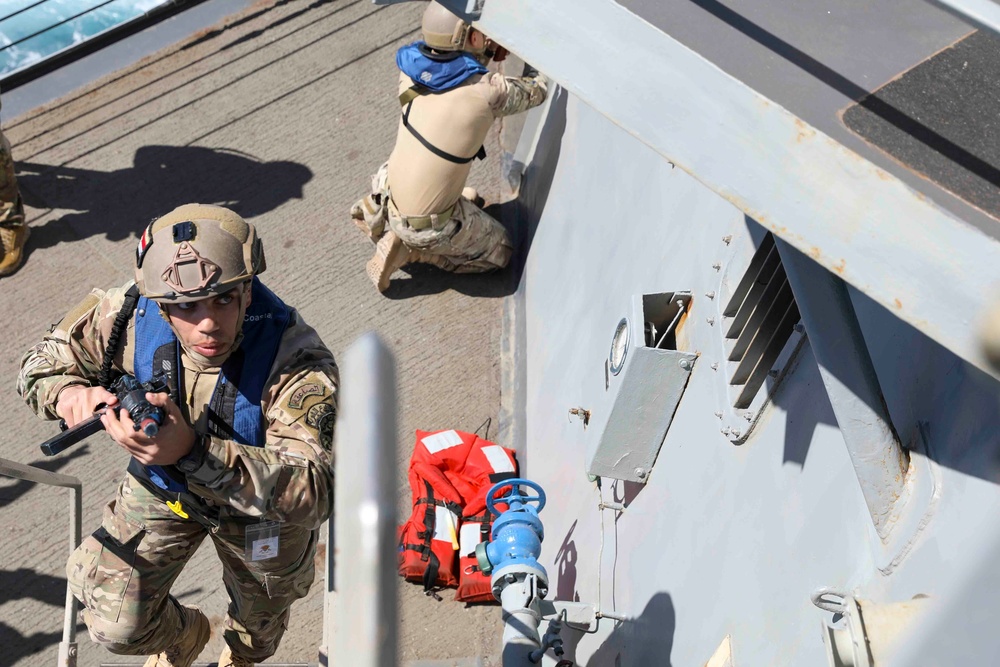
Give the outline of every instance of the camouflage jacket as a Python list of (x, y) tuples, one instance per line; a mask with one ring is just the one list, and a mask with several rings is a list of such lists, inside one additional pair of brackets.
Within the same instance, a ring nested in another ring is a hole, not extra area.
[[(292, 308), (289, 323), (285, 331), (262, 396), (261, 405), (267, 426), (265, 447), (251, 447), (207, 434), (205, 455), (200, 469), (186, 475), (191, 492), (243, 514), (315, 528), (332, 513), (334, 488), (332, 441), (338, 394), (339, 375), (335, 360), (314, 330)], [(55, 408), (60, 390), (70, 385), (95, 386), (113, 322), (121, 308), (128, 285), (105, 292), (95, 289), (40, 341), (23, 356), (16, 389), (38, 416), (44, 419), (57, 419)], [(116, 356), (115, 365), (119, 371), (133, 374), (134, 319), (130, 323), (126, 340)]]

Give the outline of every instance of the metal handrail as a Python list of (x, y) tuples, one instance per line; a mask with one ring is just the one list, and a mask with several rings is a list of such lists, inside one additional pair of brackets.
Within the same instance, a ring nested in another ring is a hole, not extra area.
[(0, 47), (1, 52), (26, 41), (83, 16), (112, 3), (118, 0), (106, 0), (93, 7), (45, 27), (45, 28), (11, 42), (11, 43)]
[(2, 17), (0, 17), (0, 23), (1, 23), (32, 9), (38, 6), (50, 1), (51, 0), (38, 0), (33, 3), (14, 11), (13, 12)]
[[(23, 480), (50, 486), (69, 488), (71, 492), (70, 505), (70, 554), (80, 545), (81, 538), (82, 496), (82, 483), (77, 477), (51, 472), (5, 459), (0, 457), (0, 476)], [(77, 659), (76, 626), (77, 602), (67, 582), (66, 600), (64, 617), (63, 640), (59, 646), (58, 667), (76, 667)]]

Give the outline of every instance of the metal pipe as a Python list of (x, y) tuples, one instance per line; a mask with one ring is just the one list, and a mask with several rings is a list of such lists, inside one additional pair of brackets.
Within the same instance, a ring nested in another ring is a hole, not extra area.
[(395, 534), (396, 526), (396, 392), (395, 365), (391, 353), (374, 333), (367, 333), (352, 345), (344, 355), (343, 392), (335, 445), (337, 473), (336, 477), (334, 539), (327, 549), (328, 561), (340, 554), (342, 558), (327, 569), (333, 572), (336, 593), (335, 612), (325, 618), (326, 636), (334, 636), (334, 645), (327, 647), (328, 655), (334, 655), (332, 663), (362, 667), (389, 667), (396, 664), (398, 625)]
[(531, 657), (542, 647), (538, 629), (541, 619), (537, 586), (537, 577), (531, 573), (506, 574), (507, 580), (500, 597), (504, 626), (502, 641), (502, 667), (527, 667), (539, 661)]
[[(81, 542), (82, 500), (82, 483), (78, 478), (48, 471), (0, 458), (0, 476), (24, 480), (45, 485), (69, 488), (71, 493), (70, 500), (70, 509), (69, 554), (73, 552)], [(64, 617), (63, 639), (59, 645), (58, 662), (59, 667), (75, 667), (77, 663), (76, 629), (77, 601), (67, 583)]]
[(777, 237), (777, 246), (825, 386), (878, 536), (885, 541), (907, 497), (906, 476), (909, 463), (907, 454), (901, 446), (887, 410), (873, 365), (845, 282)]

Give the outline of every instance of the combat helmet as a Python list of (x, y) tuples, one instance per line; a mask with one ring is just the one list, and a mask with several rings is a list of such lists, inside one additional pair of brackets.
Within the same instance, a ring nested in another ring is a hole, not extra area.
[(424, 42), (431, 48), (438, 51), (463, 51), (478, 52), (484, 49), (474, 50), (469, 43), (469, 36), (473, 27), (435, 0), (428, 4), (423, 15), (421, 28)]
[(136, 253), (136, 282), (142, 295), (159, 303), (179, 303), (199, 300), (214, 294), (225, 293), (264, 271), (266, 266), (262, 243), (254, 227), (233, 211), (220, 206), (200, 204), (185, 204), (150, 223), (141, 236)]

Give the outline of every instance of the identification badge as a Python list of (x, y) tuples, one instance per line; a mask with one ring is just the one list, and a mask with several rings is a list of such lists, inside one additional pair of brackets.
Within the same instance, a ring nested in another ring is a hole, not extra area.
[(279, 553), (279, 544), (280, 522), (274, 521), (268, 521), (247, 526), (246, 530), (245, 557), (246, 562), (255, 562), (277, 557)]

